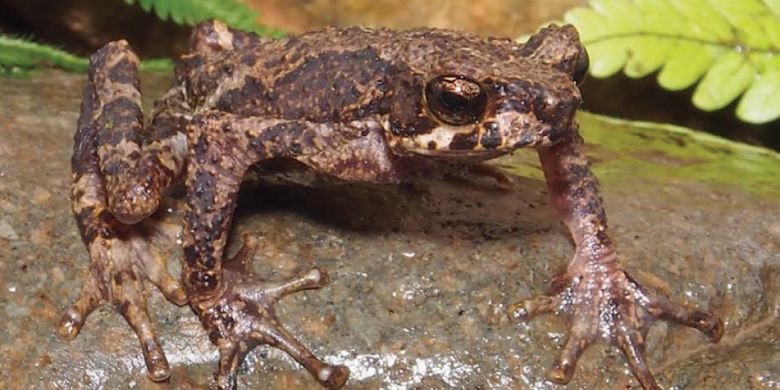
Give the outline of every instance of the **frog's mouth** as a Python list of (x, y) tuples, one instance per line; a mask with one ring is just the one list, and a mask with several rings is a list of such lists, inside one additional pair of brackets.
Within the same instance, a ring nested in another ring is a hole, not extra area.
[(545, 131), (533, 117), (515, 113), (503, 113), (489, 119), (483, 118), (480, 122), (462, 126), (456, 126), (440, 123), (426, 132), (407, 136), (394, 135), (388, 132), (391, 149), (397, 154), (411, 154), (438, 157), (474, 160), (485, 160), (493, 158), (512, 152), (518, 148), (534, 144)]

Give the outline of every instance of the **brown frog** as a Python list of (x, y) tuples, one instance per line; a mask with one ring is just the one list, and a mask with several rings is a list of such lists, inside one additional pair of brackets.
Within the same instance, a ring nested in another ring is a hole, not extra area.
[[(325, 286), (329, 276), (319, 268), (288, 281), (273, 283), (252, 278), (244, 268), (254, 249), (250, 240), (233, 259), (223, 258), (239, 187), (249, 169), (261, 162), (281, 159), (299, 162), (321, 177), (350, 182), (399, 183), (424, 173), (478, 170), (502, 179), (501, 174), (482, 168), (479, 163), (530, 145), (538, 150), (553, 207), (558, 211), (577, 244), (572, 261), (547, 294), (521, 301), (511, 308), (510, 316), (521, 319), (552, 311), (564, 314), (571, 324), (570, 336), (549, 374), (551, 380), (565, 384), (572, 378), (579, 355), (599, 337), (619, 346), (643, 388), (658, 388), (643, 356), (645, 332), (656, 317), (699, 329), (715, 342), (722, 336), (723, 323), (712, 314), (679, 305), (635, 282), (622, 268), (615, 255), (595, 177), (590, 172), (574, 116), (581, 101), (578, 85), (585, 75), (589, 60), (573, 26), (544, 28), (523, 46), (509, 39), (485, 39), (459, 32), (425, 28), (407, 31), (335, 28), (274, 41), (231, 29), (216, 21), (200, 24), (192, 34), (192, 52), (177, 62), (173, 87), (156, 104), (148, 124), (143, 124), (136, 57), (125, 41), (111, 42), (92, 56), (74, 145), (72, 203), (78, 226), (91, 257), (90, 273), (78, 298), (58, 327), (66, 340), (75, 337), (90, 312), (106, 299), (118, 309), (139, 337), (151, 380), (160, 381), (170, 377), (169, 366), (146, 310), (144, 284), (151, 281), (171, 302), (191, 305), (221, 354), (215, 383), (221, 388), (235, 388), (237, 369), (248, 351), (258, 344), (269, 344), (288, 352), (326, 388), (342, 388), (349, 375), (347, 367), (324, 364), (282, 327), (274, 314), (273, 303), (288, 293)], [(151, 217), (168, 189), (182, 181), (186, 189), (181, 282), (170, 275), (155, 243), (160, 228)]]

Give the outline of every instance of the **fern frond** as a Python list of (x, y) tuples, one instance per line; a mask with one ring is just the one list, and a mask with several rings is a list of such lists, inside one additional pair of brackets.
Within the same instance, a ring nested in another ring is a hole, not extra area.
[(43, 66), (52, 66), (75, 72), (84, 72), (88, 66), (88, 60), (71, 54), (57, 48), (33, 42), (28, 39), (4, 35), (0, 35), (0, 73), (7, 74), (11, 74), (15, 73), (22, 74), (31, 69)]
[[(193, 25), (201, 21), (209, 19), (219, 19), (233, 27), (248, 31), (253, 31), (262, 35), (273, 36), (277, 37), (283, 35), (282, 31), (263, 27), (257, 24), (257, 13), (236, 0), (123, 0), (130, 5), (136, 3), (147, 12), (153, 12), (163, 20), (170, 19), (179, 24)], [(36, 43), (22, 38), (0, 35), (0, 75), (7, 76), (25, 75), (29, 70), (47, 66), (60, 68), (72, 72), (83, 72), (87, 70), (89, 63), (88, 59), (76, 56), (54, 47)], [(141, 66), (141, 71), (153, 71), (170, 70), (172, 66), (172, 61), (163, 59), (142, 61)]]
[(262, 35), (278, 37), (283, 35), (283, 31), (260, 26), (257, 22), (258, 15), (256, 11), (236, 0), (222, 0), (218, 1), (210, 0), (123, 0), (130, 5), (137, 2), (142, 9), (147, 12), (153, 12), (162, 20), (171, 20), (178, 24), (194, 25), (201, 21), (211, 19), (218, 19), (233, 27), (247, 31), (252, 31)]
[(685, 89), (697, 83), (692, 100), (696, 107), (708, 111), (722, 108), (741, 96), (736, 112), (738, 117), (746, 122), (763, 123), (780, 118), (780, 0), (591, 0), (588, 7), (573, 8), (564, 17), (565, 21), (574, 24), (578, 29), (591, 57), (591, 74), (597, 77), (609, 77), (622, 69), (627, 76), (637, 78), (659, 71), (657, 81), (664, 88), (671, 90)]
[[(4, 35), (0, 35), (0, 76), (7, 77), (26, 76), (31, 70), (47, 67), (53, 67), (76, 73), (84, 73), (88, 69), (89, 59), (77, 56), (54, 47), (34, 42), (28, 39)], [(171, 59), (150, 59), (141, 62), (140, 70), (146, 72), (170, 71), (173, 67)]]

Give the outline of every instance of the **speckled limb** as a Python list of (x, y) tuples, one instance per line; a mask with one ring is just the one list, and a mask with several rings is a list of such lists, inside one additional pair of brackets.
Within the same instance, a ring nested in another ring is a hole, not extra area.
[[(349, 370), (343, 366), (331, 366), (323, 363), (283, 328), (274, 314), (273, 304), (285, 295), (302, 290), (322, 287), (329, 279), (324, 271), (315, 269), (283, 283), (270, 283), (252, 277), (243, 267), (252, 252), (251, 243), (247, 243), (238, 256), (242, 259), (223, 262), (225, 246), (230, 227), (238, 191), (246, 169), (257, 161), (275, 157), (309, 159), (317, 155), (327, 154), (326, 142), (320, 145), (312, 140), (325, 136), (334, 127), (300, 121), (266, 120), (259, 118), (243, 118), (230, 114), (213, 112), (195, 117), (188, 133), (192, 152), (189, 158), (186, 183), (188, 207), (185, 217), (183, 281), (191, 298), (191, 304), (220, 352), (220, 364), (216, 377), (218, 386), (223, 389), (234, 389), (237, 370), (247, 352), (259, 344), (269, 344), (285, 351), (313, 374), (322, 385), (334, 389), (342, 387), (348, 378)], [(333, 136), (342, 136), (345, 132), (333, 130)]]
[(94, 125), (97, 129), (97, 148), (98, 162), (107, 192), (107, 201), (112, 214), (117, 219), (126, 224), (136, 223), (150, 216), (157, 208), (162, 195), (182, 170), (187, 147), (183, 128), (185, 120), (174, 114), (169, 114), (168, 110), (176, 108), (176, 88), (160, 102), (150, 128), (144, 131), (140, 87), (138, 75), (138, 58), (124, 40), (108, 43), (91, 57), (89, 80), (95, 99)]
[[(58, 333), (66, 340), (73, 339), (83, 326), (88, 315), (104, 301), (110, 301), (135, 331), (140, 341), (150, 378), (156, 381), (166, 380), (170, 375), (169, 366), (146, 309), (145, 289), (147, 281), (157, 286), (170, 301), (179, 304), (187, 303), (187, 297), (183, 287), (167, 272), (166, 259), (152, 244), (169, 236), (164, 225), (160, 221), (152, 220), (131, 227), (123, 224), (111, 215), (107, 201), (108, 194), (102, 178), (98, 147), (101, 132), (114, 130), (103, 120), (97, 120), (108, 102), (97, 92), (93, 79), (85, 88), (78, 128), (75, 136), (72, 163), (73, 180), (71, 189), (72, 207), (83, 241), (89, 250), (91, 261), (87, 278), (75, 303), (64, 315), (58, 326)], [(117, 45), (109, 45), (107, 49), (92, 58), (91, 73), (101, 72), (108, 63), (105, 54), (112, 52)], [(117, 119), (127, 118), (120, 115)]]
[(556, 144), (537, 147), (548, 185), (552, 204), (561, 215), (576, 243), (575, 254), (566, 272), (554, 279), (551, 291), (547, 294), (524, 300), (510, 308), (509, 315), (517, 319), (527, 319), (534, 315), (546, 312), (559, 311), (567, 315), (571, 323), (570, 335), (548, 376), (550, 380), (560, 383), (568, 383), (572, 378), (578, 358), (587, 347), (600, 337), (618, 346), (626, 358), (633, 373), (645, 389), (659, 388), (645, 361), (644, 354), (646, 332), (655, 319), (671, 320), (700, 330), (716, 343), (723, 334), (723, 323), (713, 314), (679, 305), (637, 283), (625, 272), (615, 256), (614, 247), (607, 233), (607, 222), (596, 180), (590, 171), (587, 160), (582, 150), (583, 140), (575, 130), (569, 137)]

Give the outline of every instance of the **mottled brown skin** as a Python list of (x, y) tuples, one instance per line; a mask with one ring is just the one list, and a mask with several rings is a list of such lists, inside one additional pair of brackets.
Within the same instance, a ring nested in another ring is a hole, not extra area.
[[(484, 39), (458, 32), (430, 29), (403, 31), (334, 28), (279, 40), (269, 40), (227, 28), (217, 21), (199, 25), (192, 34), (192, 51), (177, 63), (174, 87), (157, 102), (149, 124), (144, 126), (137, 74), (138, 59), (124, 41), (110, 43), (93, 56), (76, 136), (73, 160), (73, 210), (93, 262), (81, 295), (59, 325), (64, 338), (74, 338), (87, 316), (103, 299), (112, 302), (137, 332), (152, 380), (165, 380), (170, 370), (146, 311), (143, 295), (144, 281), (152, 281), (173, 303), (189, 302), (221, 353), (216, 386), (234, 389), (237, 370), (247, 352), (262, 342), (285, 350), (327, 388), (342, 388), (349, 374), (347, 367), (326, 365), (286, 332), (274, 315), (273, 302), (292, 292), (324, 286), (328, 279), (324, 270), (314, 269), (290, 281), (275, 283), (260, 280), (246, 271), (255, 243), (247, 236), (244, 247), (232, 260), (223, 258), (239, 187), (247, 171), (259, 162), (282, 159), (300, 162), (322, 179), (376, 183), (399, 183), (426, 174), (470, 171), (495, 177), (501, 186), (509, 185), (505, 175), (479, 163), (529, 145), (538, 150), (553, 204), (574, 237), (576, 252), (566, 272), (555, 279), (551, 293), (519, 302), (509, 312), (520, 319), (551, 310), (565, 314), (571, 323), (571, 334), (548, 377), (555, 382), (568, 383), (583, 349), (600, 337), (618, 345), (644, 388), (658, 388), (643, 358), (645, 333), (656, 317), (698, 328), (716, 342), (722, 334), (722, 322), (711, 314), (681, 306), (640, 286), (622, 269), (615, 256), (596, 180), (589, 170), (573, 115), (582, 100), (577, 86), (587, 68), (587, 56), (573, 27), (546, 27), (522, 46), (508, 39)], [(168, 188), (183, 180), (186, 190), (187, 211), (184, 220), (183, 287), (165, 271), (165, 260), (155, 253), (154, 238), (162, 234), (159, 222), (152, 218)]]

